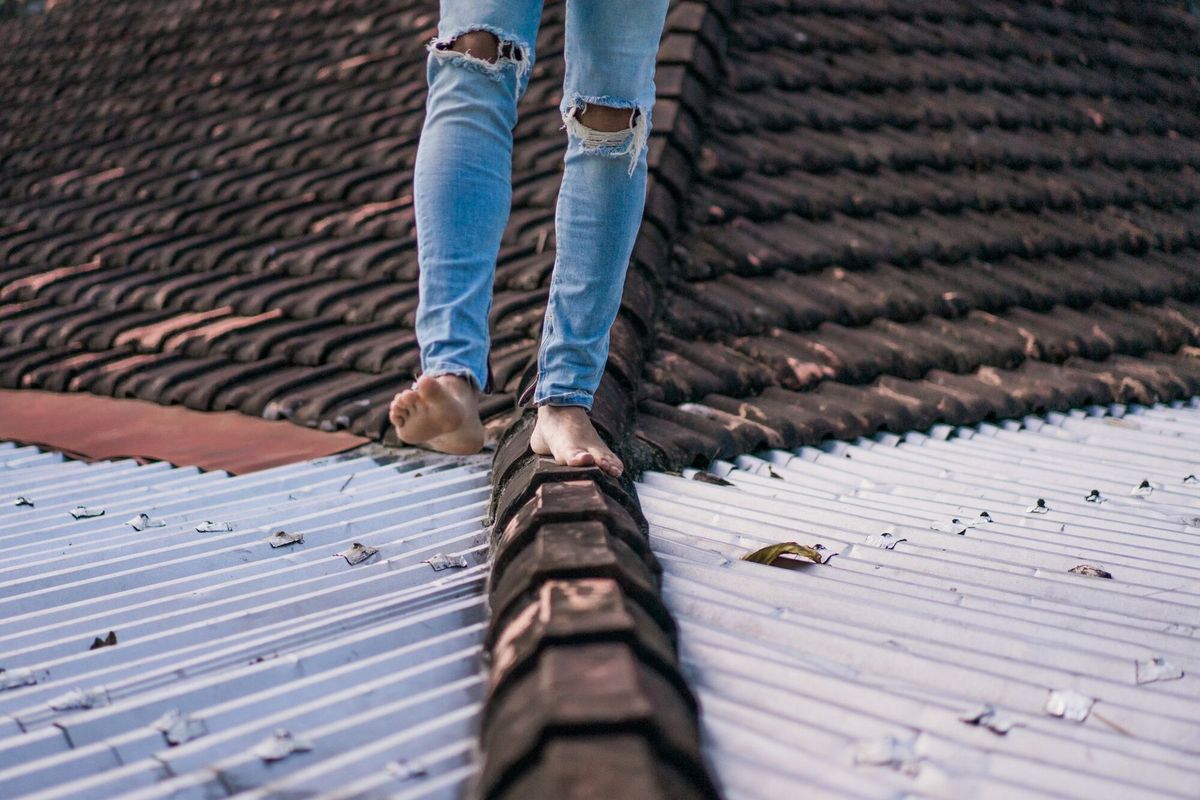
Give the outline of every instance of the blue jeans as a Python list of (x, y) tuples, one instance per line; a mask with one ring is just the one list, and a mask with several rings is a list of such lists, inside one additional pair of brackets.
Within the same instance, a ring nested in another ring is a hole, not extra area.
[[(511, 207), (512, 133), (517, 120), (517, 104), (527, 88), (543, 0), (442, 0), (437, 36), (428, 44), (427, 73), (429, 92), (415, 166), (414, 201), (418, 241), (419, 297), (416, 326), (424, 375), (456, 374), (469, 378), (480, 391), (491, 391), (488, 323), (497, 255)], [(644, 207), (647, 169), (646, 147), (655, 95), (654, 71), (668, 0), (567, 0), (564, 95), (559, 107), (567, 137), (562, 183), (556, 207), (556, 251), (532, 397), (533, 403), (590, 407), (607, 358), (609, 333), (620, 303), (626, 271)], [(591, 104), (630, 110), (630, 126), (610, 133), (587, 128), (577, 117)], [(455, 38), (469, 31), (490, 31), (501, 44), (495, 63), (449, 49)]]

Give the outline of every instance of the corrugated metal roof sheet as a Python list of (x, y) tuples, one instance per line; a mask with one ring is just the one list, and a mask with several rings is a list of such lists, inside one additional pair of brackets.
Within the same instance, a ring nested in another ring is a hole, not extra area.
[(453, 797), (473, 773), (474, 734), (485, 683), (480, 657), (485, 616), (486, 535), (481, 525), (489, 493), (487, 458), (454, 459), (422, 454), (404, 459), (334, 456), (240, 476), (126, 461), (87, 464), (12, 443), (0, 445), (0, 758), (0, 797), (64, 798), (278, 796), (296, 791), (333, 796)]
[[(679, 622), (682, 663), (700, 699), (707, 751), (730, 798), (934, 796), (1100, 798), (1200, 797), (1200, 404), (1096, 409), (968, 428), (951, 428), (758, 454), (709, 467), (732, 486), (649, 472), (638, 487), (653, 546), (664, 568), (664, 597)], [(824, 546), (825, 561), (786, 570), (738, 560), (744, 553), (781, 541)]]
[[(664, 570), (664, 596), (679, 625), (682, 664), (701, 702), (706, 752), (730, 798), (835, 797), (1194, 797), (1200, 789), (1200, 641), (1200, 405), (1097, 409), (996, 424), (760, 453), (709, 467), (731, 486), (648, 472), (638, 486), (655, 553)], [(237, 477), (162, 464), (84, 463), (12, 444), (0, 445), (0, 668), (0, 797), (275, 797), (294, 792), (323, 797), (457, 797), (474, 775), (474, 736), (486, 681), (480, 661), (484, 624), (486, 461), (477, 459), (332, 457)], [(739, 555), (781, 540), (824, 546), (824, 562), (787, 570), (738, 561)], [(380, 550), (355, 565), (355, 542)]]

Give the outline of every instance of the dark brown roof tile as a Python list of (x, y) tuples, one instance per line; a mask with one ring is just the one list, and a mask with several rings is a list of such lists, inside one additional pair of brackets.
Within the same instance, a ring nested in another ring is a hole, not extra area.
[(540, 587), (547, 581), (555, 579), (606, 578), (616, 581), (624, 594), (644, 609), (663, 630), (673, 632), (673, 622), (659, 596), (657, 575), (642, 557), (619, 537), (610, 535), (605, 521), (576, 519), (562, 522), (540, 522), (517, 548), (518, 539), (509, 539), (502, 543), (511, 556), (499, 565), (490, 590), (491, 619), (489, 645), (528, 604), (536, 602)]
[(492, 708), (482, 736), (486, 755), (479, 782), (479, 796), (486, 798), (511, 798), (535, 796), (602, 797), (630, 794), (650, 800), (686, 800), (717, 797), (717, 791), (704, 772), (703, 761), (694, 738), (694, 712), (670, 684), (636, 658), (627, 644), (601, 643), (549, 648), (540, 655), (536, 671), (518, 681)]
[[(772, 428), (782, 441), (815, 441), (826, 435), (858, 435), (878, 426), (973, 420), (1131, 397), (1167, 399), (1189, 392), (1185, 369), (1145, 366), (1194, 341), (1195, 253), (1200, 232), (1194, 173), (1200, 162), (1193, 77), (1200, 72), (1200, 50), (1180, 43), (1162, 57), (1164, 36), (1176, 41), (1181, 18), (1155, 12), (1117, 18), (1074, 9), (942, 2), (837, 4), (813, 1), (746, 5), (731, 23), (727, 77), (709, 101), (711, 122), (689, 193), (692, 203), (664, 274), (675, 276), (658, 323), (656, 352), (646, 362), (644, 396), (676, 405), (697, 401)], [(645, 416), (644, 431), (669, 464), (692, 462), (720, 446), (657, 411)], [(766, 384), (738, 365), (746, 357), (766, 369)], [(819, 398), (837, 394), (849, 408), (833, 408)], [(872, 397), (880, 390), (891, 394), (896, 407)], [(1078, 364), (1094, 364), (1100, 382)]]

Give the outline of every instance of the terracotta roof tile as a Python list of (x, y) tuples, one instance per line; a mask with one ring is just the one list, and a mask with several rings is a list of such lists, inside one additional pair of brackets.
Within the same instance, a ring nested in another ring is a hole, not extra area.
[[(1089, 403), (1150, 401), (1200, 392), (1197, 279), (1200, 62), (1196, 23), (1165, 8), (935, 0), (747, 0), (673, 3), (662, 45), (646, 211), (592, 419), (634, 470), (652, 463), (671, 468), (755, 450), (1007, 416)], [(212, 3), (199, 13), (141, 14), (139, 2), (66, 5), (47, 21), (0, 28), (0, 256), (18, 278), (0, 301), (1, 380), (242, 411), (387, 439), (386, 402), (417, 368), (411, 171), (423, 107), (423, 50), (437, 19), (430, 3), (302, 2), (281, 9)], [(669, 653), (674, 624), (657, 608), (656, 570), (633, 486), (590, 469), (560, 469), (530, 454), (527, 417), (507, 428), (495, 457), (492, 499), (496, 652), (480, 791), (489, 798), (560, 794), (584, 781), (607, 796), (714, 797), (697, 750), (694, 705)], [(493, 430), (510, 417), (513, 395), (527, 386), (553, 255), (553, 207), (563, 144), (555, 109), (562, 62), (546, 57), (537, 65), (514, 141), (514, 206), (498, 265), (492, 364), (501, 392), (484, 403)], [(547, 4), (538, 44), (544, 56), (561, 51), (563, 4)], [(555, 620), (555, 600), (591, 592), (604, 599)], [(577, 761), (612, 767), (581, 776)]]
[[(669, 285), (644, 377), (638, 435), (657, 449), (660, 467), (676, 468), (729, 450), (729, 441), (706, 429), (687, 408), (713, 407), (744, 417), (792, 443), (950, 421), (965, 424), (989, 417), (1130, 397), (1172, 399), (1190, 391), (1187, 362), (1168, 355), (1196, 341), (1198, 206), (1200, 51), (1181, 31), (1196, 30), (1195, 20), (1161, 7), (1105, 13), (1013, 3), (763, 2), (745, 3), (729, 21), (725, 81), (716, 83), (694, 176), (681, 190), (692, 199), (659, 280)], [(665, 414), (658, 401), (681, 405), (678, 414)], [(829, 396), (848, 405), (837, 410), (819, 398)]]
[[(0, 302), (1, 339), (106, 352), (115, 370), (132, 365), (121, 350), (128, 343), (177, 367), (200, 358), (205, 367), (183, 371), (200, 381), (206, 368), (237, 376), (260, 375), (264, 401), (294, 406), (288, 375), (295, 366), (337, 365), (337, 369), (309, 373), (319, 390), (353, 385), (351, 374), (388, 375), (396, 386), (411, 380), (416, 363), (411, 337), (416, 271), (410, 176), (424, 106), (424, 41), (434, 34), (437, 10), (426, 2), (388, 4), (304, 2), (286, 9), (241, 11), (220, 3), (198, 13), (158, 9), (153, 20), (142, 16), (137, 2), (112, 3), (99, 13), (64, 8), (0, 30), (9, 78), (0, 83), (3, 110), (0, 253), (18, 278), (7, 284)], [(535, 337), (554, 252), (538, 240), (553, 212), (564, 142), (551, 104), (561, 87), (562, 7), (549, 6), (538, 44), (547, 57), (539, 63), (516, 135), (516, 163), (539, 163), (536, 173), (518, 170), (513, 217), (505, 242), (533, 237), (529, 245), (504, 247), (498, 267), (499, 284), (523, 293), (519, 308), (500, 304), (494, 323)], [(219, 394), (192, 387), (169, 390), (166, 383), (138, 381), (140, 394), (163, 402), (215, 403)], [(307, 423), (337, 427), (346, 415), (306, 400)], [(506, 375), (519, 375), (533, 352), (527, 346), (504, 351)], [(38, 383), (75, 362), (42, 360)], [(362, 396), (385, 410), (388, 398), (370, 391)], [(130, 383), (111, 373), (96, 388)], [(494, 415), (507, 416), (509, 407), (490, 403)], [(56, 103), (43, 103), (47, 89), (55, 91)], [(21, 385), (19, 370), (5, 385)], [(42, 300), (46, 307), (12, 306)]]

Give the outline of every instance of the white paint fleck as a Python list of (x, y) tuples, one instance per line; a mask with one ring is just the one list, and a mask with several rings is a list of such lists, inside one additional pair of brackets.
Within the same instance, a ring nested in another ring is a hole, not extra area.
[(1060, 717), (1078, 723), (1085, 721), (1091, 712), (1095, 699), (1071, 689), (1051, 690), (1045, 705), (1045, 711), (1052, 716)]

